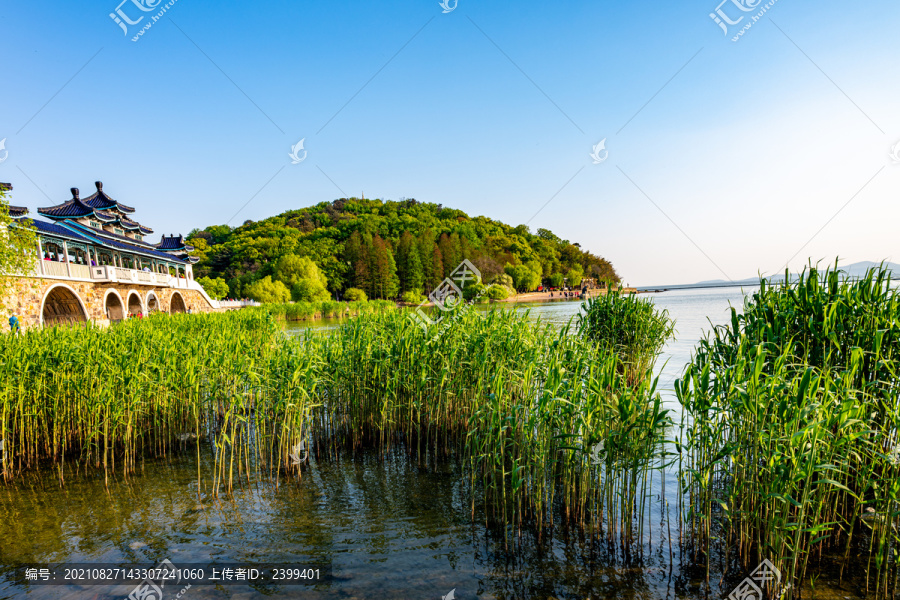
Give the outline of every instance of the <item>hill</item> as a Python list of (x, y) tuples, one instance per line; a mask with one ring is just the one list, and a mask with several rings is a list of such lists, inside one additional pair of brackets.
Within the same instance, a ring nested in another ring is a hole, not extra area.
[[(582, 250), (579, 244), (564, 240), (543, 228), (532, 234), (526, 225), (512, 226), (482, 216), (471, 217), (462, 211), (411, 199), (397, 201), (345, 198), (283, 213), (258, 222), (248, 221), (236, 228), (218, 224), (190, 232), (188, 242), (195, 247), (194, 255), (201, 259), (194, 269), (197, 276), (223, 280), (230, 297), (260, 296), (260, 289), (277, 287), (279, 301), (287, 289), (294, 299), (308, 299), (310, 286), (299, 282), (317, 280), (333, 295), (339, 297), (349, 288), (360, 288), (371, 298), (394, 298), (405, 292), (432, 291), (465, 257), (478, 267), (486, 284), (498, 280), (520, 290), (534, 289), (541, 281), (558, 287), (567, 276), (571, 285), (579, 285), (582, 276), (601, 281), (619, 281), (619, 276), (608, 260)], [(313, 273), (308, 261), (314, 263), (318, 271)]]

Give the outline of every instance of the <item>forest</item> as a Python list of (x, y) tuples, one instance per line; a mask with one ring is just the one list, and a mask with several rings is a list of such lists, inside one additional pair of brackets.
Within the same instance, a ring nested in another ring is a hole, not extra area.
[(199, 260), (194, 269), (199, 281), (213, 297), (248, 297), (265, 302), (320, 301), (331, 299), (400, 299), (414, 301), (436, 287), (464, 259), (468, 259), (481, 271), (484, 284), (496, 283), (513, 293), (531, 291), (542, 285), (553, 287), (579, 286), (585, 277), (598, 282), (619, 282), (619, 277), (610, 262), (543, 228), (532, 233), (526, 225), (511, 226), (483, 216), (471, 217), (463, 211), (405, 198), (399, 201), (347, 198), (294, 210), (259, 221), (247, 221), (237, 227), (215, 225), (193, 230), (187, 238)]

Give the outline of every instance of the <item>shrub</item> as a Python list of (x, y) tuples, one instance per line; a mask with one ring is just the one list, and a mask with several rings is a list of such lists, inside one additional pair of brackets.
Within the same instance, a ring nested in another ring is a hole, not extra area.
[(510, 289), (505, 286), (497, 284), (494, 284), (489, 287), (486, 295), (488, 299), (495, 300), (503, 300), (508, 298), (510, 294)]
[(288, 302), (291, 298), (291, 294), (287, 287), (280, 281), (272, 281), (271, 277), (267, 276), (249, 285), (245, 289), (246, 295), (252, 299), (264, 303), (283, 303)]
[(347, 302), (364, 302), (368, 300), (366, 293), (362, 290), (358, 288), (350, 288), (345, 291), (343, 295), (343, 299)]
[(425, 300), (425, 297), (420, 289), (415, 289), (403, 293), (401, 298), (402, 302), (410, 304), (419, 304)]

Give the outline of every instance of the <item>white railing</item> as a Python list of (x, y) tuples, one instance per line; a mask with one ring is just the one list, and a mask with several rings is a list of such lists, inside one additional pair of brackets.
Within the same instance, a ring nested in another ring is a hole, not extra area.
[(186, 289), (193, 289), (193, 281), (184, 278), (174, 277), (167, 273), (148, 272), (108, 265), (89, 266), (80, 264), (37, 259), (35, 263), (35, 270), (33, 276), (101, 282), (111, 282), (134, 283), (141, 285), (150, 285)]
[(76, 264), (70, 263), (69, 265), (70, 273), (71, 277), (79, 279), (91, 279), (91, 268), (86, 265)]
[(68, 277), (69, 275), (66, 263), (47, 260), (42, 261), (43, 274), (56, 277)]
[(260, 306), (260, 302), (249, 300), (220, 300), (218, 305), (222, 308), (237, 308), (253, 306)]

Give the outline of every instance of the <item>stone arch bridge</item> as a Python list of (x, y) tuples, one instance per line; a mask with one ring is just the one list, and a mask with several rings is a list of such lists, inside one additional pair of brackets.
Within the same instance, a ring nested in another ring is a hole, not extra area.
[(130, 318), (160, 312), (172, 314), (190, 312), (195, 313), (221, 310), (216, 301), (211, 299), (195, 281), (182, 279), (170, 279), (164, 283), (148, 282), (141, 285), (134, 282), (105, 281), (99, 282), (65, 278), (22, 277), (13, 280), (4, 303), (8, 313), (17, 316), (23, 328), (91, 322), (104, 325)]

